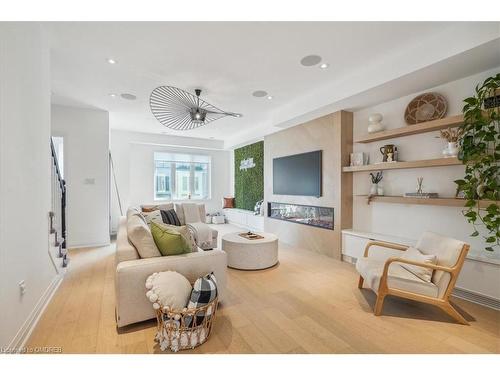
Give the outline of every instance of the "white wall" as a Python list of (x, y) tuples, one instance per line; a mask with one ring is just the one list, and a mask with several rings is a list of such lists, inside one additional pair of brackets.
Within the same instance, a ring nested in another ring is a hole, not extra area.
[[(0, 347), (17, 346), (25, 336), (33, 320), (59, 279), (49, 257), (48, 248), (48, 214), (51, 206), (50, 177), (50, 107), (49, 52), (44, 35), (39, 25), (32, 23), (9, 23), (1, 22), (0, 27), (0, 315)], [(26, 284), (26, 292), (22, 296), (18, 284), (23, 279)]]
[[(471, 256), (490, 257), (500, 259), (500, 248), (493, 255), (484, 251), (485, 243), (480, 237), (474, 239), (468, 235), (474, 231), (462, 216), (460, 208), (452, 207), (427, 206), (375, 203), (367, 205), (366, 199), (355, 196), (367, 194), (370, 184), (368, 173), (355, 173), (353, 183), (354, 203), (353, 226), (355, 230), (385, 234), (416, 240), (424, 230), (430, 230), (471, 243)], [(417, 176), (424, 176), (424, 191), (435, 192), (444, 197), (454, 197), (456, 186), (453, 181), (463, 177), (464, 166), (445, 167), (384, 171), (384, 178), (382, 182), (386, 195), (401, 195), (406, 192), (415, 192)], [(369, 153), (371, 162), (381, 161), (381, 155), (378, 149), (385, 144), (394, 144), (398, 146), (399, 160), (413, 160), (439, 158), (446, 142), (436, 137), (440, 134), (435, 132), (365, 144), (354, 144), (354, 151), (361, 151)], [(500, 273), (499, 266), (490, 266), (479, 262), (468, 260), (457, 285), (462, 288), (480, 293), (500, 299)], [(420, 93), (418, 93), (355, 112), (354, 117), (354, 139), (367, 133), (368, 115), (378, 112), (384, 115), (383, 123), (388, 129), (406, 126), (404, 120), (404, 110), (413, 97)], [(499, 68), (426, 90), (439, 92), (447, 98), (449, 107), (448, 115), (460, 114), (463, 104), (462, 100), (473, 94), (475, 86), (489, 76), (499, 72)]]
[[(205, 203), (207, 212), (222, 211), (222, 198), (229, 195), (231, 191), (230, 180), (230, 171), (232, 167), (230, 159), (231, 151), (222, 150), (223, 145), (222, 141), (172, 136), (148, 134), (142, 133), (111, 130), (111, 151), (114, 163), (118, 188), (124, 213), (130, 205), (148, 204), (160, 202), (154, 200), (154, 152), (175, 152), (207, 155), (211, 156), (211, 199), (199, 201)], [(118, 220), (120, 214), (116, 197), (116, 192), (112, 186), (112, 231), (116, 231)]]
[(109, 147), (109, 116), (107, 111), (52, 105), (52, 135), (64, 137), (64, 173), (67, 189), (67, 247), (83, 247), (105, 245), (110, 242), (109, 233), (109, 165), (108, 159)]

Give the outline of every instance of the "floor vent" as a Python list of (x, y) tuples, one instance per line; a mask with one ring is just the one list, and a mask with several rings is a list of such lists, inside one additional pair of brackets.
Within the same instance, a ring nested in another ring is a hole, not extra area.
[(482, 305), (496, 310), (500, 310), (500, 300), (487, 296), (482, 295), (475, 292), (473, 292), (463, 289), (455, 287), (452, 293), (452, 296)]

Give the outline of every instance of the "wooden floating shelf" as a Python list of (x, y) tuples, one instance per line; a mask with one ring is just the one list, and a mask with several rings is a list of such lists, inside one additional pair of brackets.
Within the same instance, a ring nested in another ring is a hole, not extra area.
[(395, 138), (418, 134), (435, 131), (452, 127), (456, 127), (462, 124), (464, 120), (463, 115), (457, 115), (413, 125), (407, 125), (407, 126), (371, 134), (361, 137), (354, 141), (356, 143), (369, 143), (387, 139)]
[[(420, 198), (397, 196), (371, 196), (368, 203), (375, 202), (391, 203), (404, 204), (427, 205), (443, 206), (464, 207), (467, 199), (457, 198)], [(494, 201), (484, 200), (480, 200), (478, 205), (482, 208), (486, 208), (491, 204), (496, 202)], [(368, 199), (368, 195), (359, 195), (356, 197), (363, 197)]]
[(381, 163), (358, 166), (353, 166), (343, 167), (343, 172), (355, 172), (374, 171), (396, 169), (404, 169), (417, 168), (434, 167), (445, 166), (460, 165), (463, 163), (455, 157), (448, 158), (444, 158), (423, 160), (400, 162), (395, 162)]

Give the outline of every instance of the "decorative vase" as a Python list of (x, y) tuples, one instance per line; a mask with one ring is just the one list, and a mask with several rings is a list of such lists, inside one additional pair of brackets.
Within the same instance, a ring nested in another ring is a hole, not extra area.
[(458, 154), (459, 150), (457, 142), (448, 142), (447, 146), (442, 152), (443, 156), (446, 157), (456, 157)]
[(383, 187), (379, 186), (377, 186), (377, 195), (382, 196), (384, 195), (384, 191)]
[(372, 183), (370, 190), (370, 195), (377, 195), (378, 193), (378, 184)]
[(375, 133), (384, 130), (384, 128), (381, 123), (383, 117), (381, 114), (377, 113), (369, 116), (368, 121), (369, 121), (368, 132), (371, 133)]

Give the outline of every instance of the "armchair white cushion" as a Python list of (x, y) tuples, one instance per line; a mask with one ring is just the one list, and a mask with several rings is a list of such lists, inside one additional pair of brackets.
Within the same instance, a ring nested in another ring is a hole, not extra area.
[[(462, 249), (466, 244), (463, 242), (455, 239), (442, 236), (432, 232), (425, 232), (420, 238), (415, 247), (419, 249), (422, 253), (436, 255), (437, 259), (437, 265), (448, 267), (452, 267), (456, 265), (460, 257)], [(439, 290), (439, 298), (443, 297), (450, 282), (451, 274), (443, 271), (437, 270), (433, 273), (432, 282), (438, 286)]]
[[(434, 283), (424, 281), (403, 267), (399, 264), (394, 263), (389, 267), (387, 282), (389, 288), (405, 290), (414, 293), (421, 294), (432, 297), (438, 297), (438, 288)], [(356, 268), (359, 274), (362, 276), (368, 287), (376, 292), (378, 291), (385, 264), (385, 261), (373, 260), (367, 257), (368, 258), (359, 258), (356, 264)]]

